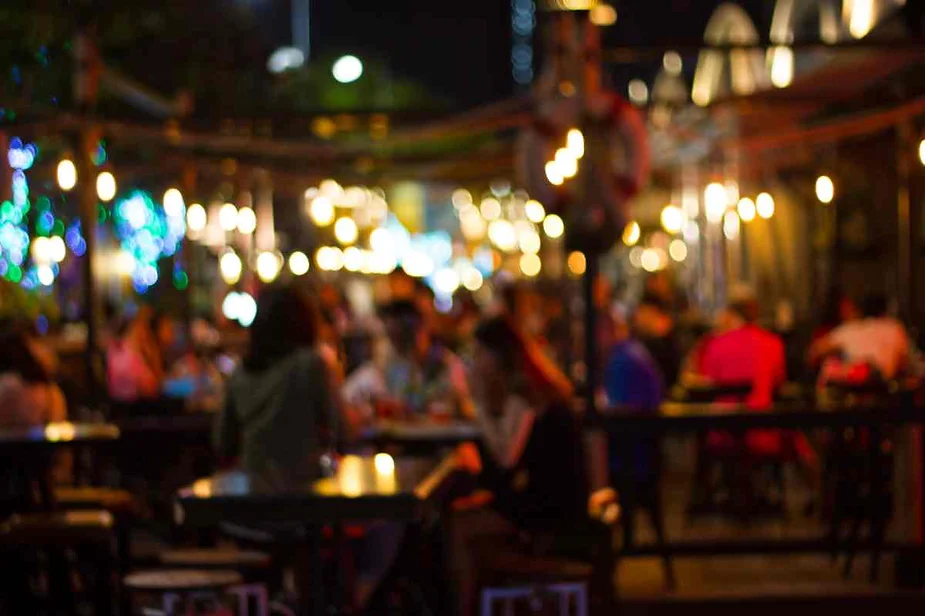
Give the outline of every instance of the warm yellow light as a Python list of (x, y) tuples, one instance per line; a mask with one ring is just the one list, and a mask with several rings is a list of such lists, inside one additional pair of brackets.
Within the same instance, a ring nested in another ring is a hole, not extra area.
[(50, 240), (46, 237), (38, 237), (31, 243), (31, 253), (33, 260), (44, 265), (51, 261), (51, 255)]
[(240, 258), (231, 250), (223, 254), (219, 261), (220, 271), (223, 280), (229, 285), (237, 283), (240, 278), (242, 271), (242, 263)]
[(316, 253), (316, 262), (320, 270), (329, 271), (337, 271), (343, 268), (343, 254), (340, 248), (329, 246), (321, 246)]
[(528, 200), (524, 206), (524, 212), (527, 219), (531, 222), (538, 224), (542, 222), (546, 214), (544, 206), (539, 202), (535, 200)]
[(682, 262), (688, 257), (688, 249), (686, 243), (680, 239), (674, 239), (669, 245), (669, 254), (672, 259), (678, 262)]
[(925, 138), (920, 142), (918, 150), (920, 162), (925, 166)]
[(541, 247), (541, 239), (538, 233), (531, 229), (531, 230), (522, 232), (518, 234), (518, 242), (521, 252), (526, 253), (535, 254), (539, 252)]
[(182, 194), (177, 188), (169, 188), (163, 195), (162, 203), (166, 214), (169, 217), (176, 218), (182, 215), (185, 204)]
[(874, 0), (849, 0), (850, 11), (849, 31), (854, 38), (858, 39), (862, 38), (868, 34), (874, 26), (875, 18), (875, 11)]
[(331, 199), (326, 196), (322, 195), (313, 199), (309, 208), (309, 214), (314, 223), (319, 226), (324, 227), (329, 225), (334, 221), (335, 211)]
[(73, 189), (77, 181), (77, 172), (75, 164), (70, 159), (62, 159), (58, 164), (56, 173), (58, 186), (63, 190), (66, 191)]
[(460, 209), (466, 206), (472, 204), (472, 198), (471, 194), (467, 189), (459, 188), (452, 193), (451, 202), (456, 209)]
[(369, 239), (372, 250), (379, 252), (391, 252), (394, 248), (394, 241), (388, 230), (384, 228), (377, 228), (372, 231)]
[(632, 221), (625, 226), (622, 236), (623, 243), (627, 246), (634, 246), (639, 240), (641, 236), (641, 230), (639, 225), (636, 221)]
[(222, 229), (227, 232), (233, 231), (237, 228), (238, 212), (237, 207), (232, 203), (224, 203), (219, 211), (219, 223)]
[(557, 186), (562, 185), (564, 181), (564, 176), (555, 161), (548, 161), (545, 166), (545, 172), (547, 179), (552, 185)]
[(652, 248), (647, 248), (642, 251), (640, 259), (641, 266), (646, 271), (651, 273), (660, 270), (662, 265), (660, 257), (656, 249)]
[(206, 211), (200, 203), (192, 203), (187, 211), (187, 226), (189, 230), (195, 233), (203, 231), (207, 224), (207, 215)]
[(587, 264), (585, 255), (579, 251), (572, 251), (567, 258), (567, 265), (571, 273), (576, 276), (582, 275), (585, 273)]
[(358, 228), (354, 220), (348, 217), (342, 217), (335, 222), (334, 229), (334, 234), (337, 241), (344, 245), (352, 244), (357, 240), (358, 234)]
[(794, 58), (792, 49), (785, 46), (774, 47), (769, 50), (771, 69), (771, 80), (774, 85), (779, 88), (784, 88), (789, 86), (793, 80), (794, 72)]
[(664, 70), (670, 75), (676, 76), (680, 74), (683, 68), (683, 62), (681, 57), (676, 51), (667, 51), (663, 56), (663, 60), (662, 62)]
[(445, 296), (449, 296), (456, 292), (461, 283), (459, 274), (453, 268), (445, 267), (435, 272), (433, 279), (434, 290), (438, 293)]
[(374, 465), (377, 473), (379, 474), (388, 475), (393, 473), (395, 469), (395, 462), (391, 455), (384, 453), (377, 453), (374, 457)]
[(128, 276), (133, 273), (135, 266), (135, 260), (132, 254), (125, 250), (121, 250), (116, 254), (115, 263), (115, 268), (116, 272), (123, 276)]
[(303, 276), (310, 270), (310, 262), (308, 257), (302, 251), (295, 251), (289, 256), (288, 263), (289, 268), (292, 274), (296, 276)]
[(564, 222), (558, 215), (550, 214), (543, 220), (543, 229), (546, 235), (551, 238), (558, 238), (562, 236), (564, 232)]
[(726, 188), (721, 184), (717, 182), (713, 182), (707, 186), (704, 193), (705, 215), (709, 222), (717, 223), (721, 221), (727, 207), (727, 195)]
[(460, 212), (460, 228), (465, 239), (471, 242), (476, 242), (481, 240), (485, 237), (487, 230), (487, 224), (475, 206), (468, 206)]
[(648, 87), (645, 82), (640, 79), (634, 79), (629, 82), (628, 91), (630, 101), (637, 105), (644, 105), (648, 103), (649, 97), (649, 92)]
[(495, 220), (490, 223), (488, 227), (488, 236), (490, 241), (499, 249), (506, 252), (513, 252), (517, 247), (517, 234), (513, 224), (506, 220)]
[(525, 276), (534, 277), (540, 273), (542, 265), (540, 257), (535, 254), (525, 254), (521, 256), (519, 263), (521, 271)]
[(237, 228), (240, 233), (244, 235), (250, 235), (254, 233), (257, 225), (257, 219), (254, 210), (249, 207), (242, 207), (237, 213)]
[(605, 27), (613, 25), (617, 20), (617, 10), (612, 6), (605, 3), (598, 3), (592, 7), (589, 14), (590, 20), (594, 25), (601, 27)]
[(831, 203), (834, 198), (835, 192), (835, 188), (832, 180), (829, 176), (823, 175), (817, 178), (815, 185), (815, 189), (816, 195), (819, 201), (825, 204)]
[(578, 128), (568, 130), (566, 142), (566, 147), (572, 158), (576, 159), (580, 159), (584, 156), (585, 150), (585, 142), (583, 134)]
[(496, 198), (486, 198), (481, 203), (479, 210), (483, 218), (487, 221), (497, 220), (501, 215), (501, 204)]
[(36, 268), (37, 278), (42, 286), (49, 286), (54, 283), (55, 275), (53, 269), (48, 265), (41, 265)]
[(355, 246), (349, 246), (343, 250), (343, 265), (345, 270), (352, 272), (357, 272), (362, 268), (364, 259), (362, 251)]
[(564, 179), (568, 179), (572, 178), (577, 174), (578, 168), (578, 163), (576, 158), (574, 158), (569, 150), (565, 148), (560, 148), (556, 154), (555, 163), (558, 170), (562, 175)]
[(99, 173), (96, 180), (96, 188), (99, 199), (104, 202), (112, 201), (117, 191), (116, 181), (112, 173), (104, 171)]
[(660, 220), (662, 226), (666, 232), (673, 234), (679, 233), (682, 229), (685, 221), (683, 211), (678, 207), (670, 203), (664, 207), (661, 213)]
[(276, 279), (280, 271), (281, 267), (280, 261), (276, 254), (266, 251), (258, 254), (256, 261), (256, 272), (261, 281), (265, 283), (269, 283)]
[(484, 281), (481, 272), (474, 267), (469, 266), (464, 270), (461, 276), (461, 282), (466, 289), (473, 292), (476, 291), (482, 287)]
[(756, 204), (752, 199), (745, 197), (740, 199), (737, 205), (737, 209), (739, 217), (743, 222), (751, 222), (756, 217)]
[(402, 268), (404, 272), (410, 276), (421, 278), (428, 276), (433, 273), (434, 267), (433, 260), (426, 254), (422, 252), (413, 250), (406, 253), (402, 261)]
[(53, 262), (58, 263), (62, 262), (66, 256), (66, 249), (64, 241), (60, 236), (53, 236), (48, 239), (49, 245), (48, 255)]
[(723, 232), (725, 237), (729, 240), (734, 240), (738, 238), (740, 230), (740, 219), (736, 211), (730, 210), (723, 216)]
[(775, 208), (775, 203), (773, 198), (768, 192), (761, 192), (756, 198), (756, 208), (758, 216), (764, 219), (769, 219), (774, 216)]

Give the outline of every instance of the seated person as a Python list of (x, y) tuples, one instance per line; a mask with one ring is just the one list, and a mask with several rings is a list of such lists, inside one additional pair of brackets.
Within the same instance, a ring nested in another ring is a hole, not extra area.
[(320, 456), (333, 449), (337, 424), (336, 370), (330, 366), (319, 348), (318, 331), (318, 313), (312, 300), (306, 293), (296, 287), (284, 286), (265, 290), (259, 299), (257, 315), (252, 327), (248, 352), (242, 365), (228, 382), (224, 407), (218, 419), (215, 435), (218, 454), (225, 459), (238, 458), (242, 468), (260, 477), (270, 485), (280, 487), (297, 484), (319, 477), (321, 473)]
[(354, 408), (367, 422), (377, 415), (405, 417), (429, 415), (442, 417), (472, 417), (472, 405), (463, 364), (453, 353), (436, 341), (424, 317), (412, 301), (398, 300), (386, 306), (380, 311), (390, 345), (387, 350), (378, 344), (375, 358), (356, 370), (346, 381), (343, 394), (346, 404)]
[(15, 328), (0, 334), (0, 424), (7, 426), (31, 426), (67, 420), (66, 404), (62, 392), (52, 378), (52, 367), (47, 360), (48, 356), (38, 348), (38, 342), (21, 328)]
[(483, 445), (476, 455), (469, 446), (461, 448), (460, 455), (466, 467), (480, 475), (480, 480), (492, 496), (490, 508), (475, 508), (459, 512), (453, 525), (455, 551), (462, 615), (473, 614), (475, 609), (477, 558), (480, 549), (516, 539), (520, 533), (551, 534), (583, 527), (587, 521), (588, 490), (580, 424), (569, 408), (571, 389), (567, 379), (544, 359), (536, 346), (531, 343), (504, 317), (495, 317), (481, 324), (475, 332), (474, 374), (476, 421), (482, 433)]
[(155, 314), (148, 306), (142, 306), (133, 318), (124, 324), (107, 349), (107, 381), (110, 398), (116, 402), (131, 403), (156, 398), (160, 395), (164, 376), (164, 368), (161, 352), (154, 329)]
[(898, 376), (908, 363), (910, 344), (908, 334), (901, 323), (887, 315), (887, 302), (881, 295), (867, 297), (862, 303), (863, 318), (848, 321), (838, 326), (814, 343), (810, 353), (812, 361), (825, 358), (835, 359), (824, 363), (821, 376), (823, 380), (840, 380), (859, 381), (879, 379), (888, 381)]

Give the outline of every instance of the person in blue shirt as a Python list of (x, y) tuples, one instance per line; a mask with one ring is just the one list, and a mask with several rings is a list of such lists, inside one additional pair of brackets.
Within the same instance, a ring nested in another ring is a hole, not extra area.
[[(611, 480), (619, 495), (623, 511), (624, 549), (631, 547), (634, 539), (636, 508), (647, 510), (660, 545), (664, 544), (659, 480), (661, 460), (658, 438), (639, 436), (620, 439), (611, 434), (608, 445)], [(632, 337), (625, 315), (616, 310), (613, 316), (614, 341), (605, 364), (603, 385), (609, 407), (604, 412), (621, 413), (657, 414), (664, 395), (664, 380), (655, 361), (643, 345)], [(673, 586), (673, 575), (670, 561), (664, 556), (666, 577), (669, 587)]]

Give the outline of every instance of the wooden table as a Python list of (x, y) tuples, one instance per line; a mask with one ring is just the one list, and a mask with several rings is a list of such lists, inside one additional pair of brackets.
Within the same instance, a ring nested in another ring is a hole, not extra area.
[(418, 450), (432, 450), (458, 445), (462, 442), (480, 440), (480, 432), (473, 422), (464, 421), (436, 422), (427, 420), (419, 421), (382, 420), (361, 431), (359, 440), (381, 446), (396, 445)]
[(101, 444), (114, 442), (120, 438), (121, 434), (119, 427), (113, 424), (60, 422), (47, 424), (42, 426), (0, 428), (0, 445), (8, 447), (38, 448), (42, 449)]
[(194, 526), (231, 522), (254, 525), (288, 523), (302, 527), (312, 554), (312, 574), (300, 582), (301, 588), (308, 589), (313, 605), (303, 607), (304, 613), (321, 614), (325, 606), (325, 593), (319, 549), (323, 524), (368, 520), (417, 521), (428, 509), (437, 509), (456, 472), (455, 458), (451, 455), (439, 461), (416, 458), (393, 458), (385, 454), (374, 456), (346, 456), (340, 460), (335, 475), (302, 485), (276, 486), (256, 476), (240, 471), (223, 473), (202, 479), (179, 491), (176, 497), (176, 519), (178, 523)]

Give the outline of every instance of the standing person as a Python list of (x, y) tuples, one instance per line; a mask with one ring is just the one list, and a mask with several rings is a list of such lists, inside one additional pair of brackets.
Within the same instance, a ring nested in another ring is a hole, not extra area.
[(682, 359), (682, 355), (674, 318), (666, 301), (654, 293), (645, 293), (637, 309), (635, 317), (635, 326), (639, 336), (639, 340), (648, 351), (658, 366), (662, 376), (667, 391), (678, 381)]
[(490, 507), (457, 512), (454, 522), (455, 562), (463, 616), (475, 614), (477, 582), (477, 557), (515, 539), (524, 531), (535, 534), (564, 532), (581, 527), (587, 520), (588, 489), (580, 426), (569, 407), (571, 388), (565, 376), (545, 360), (540, 352), (507, 318), (500, 316), (485, 321), (477, 328), (473, 373), (476, 407), (476, 421), (481, 431), (483, 444), (477, 454), (465, 447), (460, 451), (465, 467), (477, 474), (492, 496)]
[(862, 303), (863, 318), (847, 322), (835, 328), (828, 334), (815, 342), (810, 353), (812, 359), (818, 359), (835, 354), (840, 354), (847, 373), (855, 366), (865, 365), (874, 373), (868, 374), (869, 378), (893, 379), (905, 368), (908, 362), (910, 343), (908, 335), (902, 323), (887, 315), (887, 301), (882, 295), (873, 295), (866, 298)]
[(413, 301), (399, 300), (382, 307), (380, 313), (390, 345), (390, 357), (386, 360), (379, 358), (360, 367), (348, 379), (344, 388), (344, 400), (360, 414), (370, 420), (375, 413), (402, 417), (428, 415), (442, 417), (472, 417), (472, 404), (464, 366), (459, 358), (436, 340), (426, 318)]
[(320, 458), (332, 445), (338, 422), (336, 401), (337, 373), (319, 349), (318, 309), (306, 292), (294, 286), (282, 286), (268, 289), (261, 295), (247, 353), (242, 366), (228, 381), (225, 405), (218, 419), (215, 434), (217, 450), (222, 458), (239, 458), (242, 468), (259, 476), (271, 486), (280, 488), (290, 485), (301, 485), (320, 476)]

